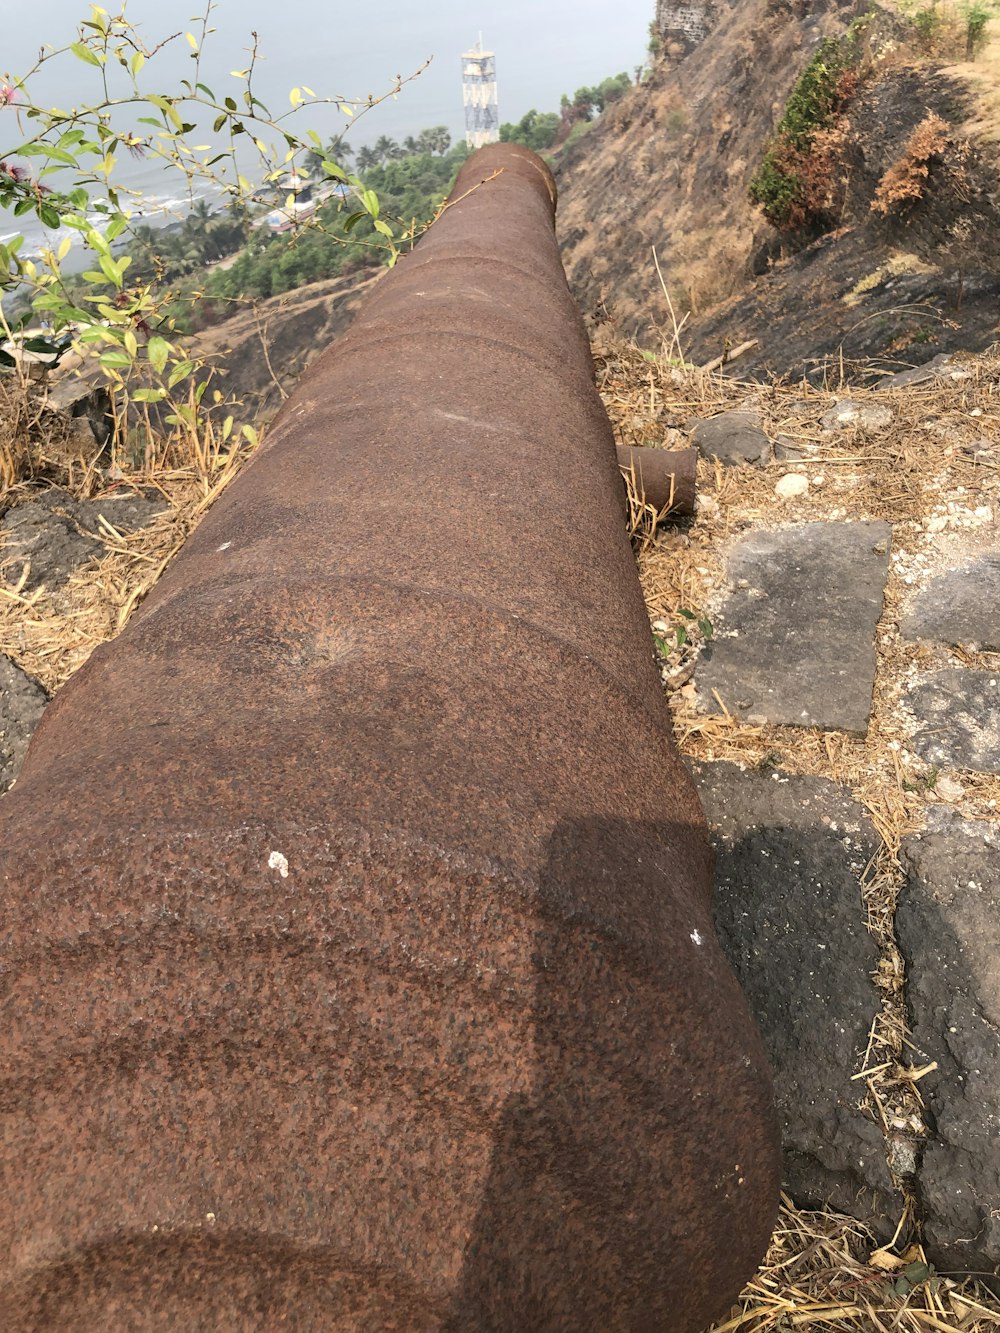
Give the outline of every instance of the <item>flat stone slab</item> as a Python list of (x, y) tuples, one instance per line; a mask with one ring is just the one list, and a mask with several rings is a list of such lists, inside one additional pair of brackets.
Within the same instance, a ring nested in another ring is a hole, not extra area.
[(719, 712), (714, 690), (731, 713), (749, 721), (837, 729), (863, 734), (867, 730), (875, 671), (874, 631), (882, 610), (891, 536), (890, 524), (872, 523), (816, 523), (753, 534), (730, 547), (725, 564), (732, 593), (714, 617), (715, 635), (703, 652), (695, 680), (703, 708)]
[(47, 701), (47, 696), (42, 686), (6, 656), (0, 653), (0, 793), (6, 791), (16, 778), (32, 735), (40, 719)]
[(797, 1202), (830, 1206), (876, 1222), (882, 1234), (892, 1234), (899, 1202), (887, 1165), (883, 1131), (859, 1110), (864, 1084), (851, 1078), (859, 1071), (880, 999), (871, 979), (880, 955), (868, 930), (859, 880), (879, 840), (865, 813), (844, 787), (824, 779), (743, 770), (721, 762), (695, 765), (692, 770), (709, 821), (716, 852), (716, 927), (723, 947), (743, 986), (771, 1057), (783, 1137), (785, 1182)]
[(993, 552), (952, 570), (934, 579), (917, 596), (901, 627), (903, 636), (909, 639), (956, 645), (960, 644), (984, 651), (1000, 651), (1000, 553)]
[(726, 465), (750, 464), (759, 465), (770, 457), (770, 440), (761, 427), (761, 413), (751, 410), (731, 410), (705, 420), (697, 419), (688, 422), (686, 428), (693, 443), (704, 457), (710, 459), (717, 457)]
[(928, 762), (936, 766), (992, 773), (1000, 772), (1000, 673), (959, 668), (947, 668), (928, 676), (904, 696), (904, 701), (917, 720), (917, 729), (911, 739), (912, 748)]
[(951, 816), (938, 829), (903, 840), (900, 856), (908, 881), (897, 906), (896, 931), (906, 964), (907, 999), (912, 1021), (912, 1042), (921, 1049), (916, 1063), (937, 1062), (937, 1069), (920, 1078), (919, 1088), (930, 1114), (933, 1132), (923, 1156), (919, 1177), (931, 1259), (942, 1269), (994, 1274), (996, 1290), (1000, 1290), (1000, 1077), (1000, 828)]

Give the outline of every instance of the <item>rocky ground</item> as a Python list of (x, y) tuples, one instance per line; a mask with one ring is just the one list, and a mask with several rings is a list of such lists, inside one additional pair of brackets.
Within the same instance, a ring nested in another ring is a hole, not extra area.
[(648, 534), (639, 561), (678, 738), (702, 794), (717, 849), (717, 926), (771, 1049), (784, 1134), (786, 1189), (799, 1204), (830, 1206), (862, 1220), (879, 1242), (918, 1240), (940, 1273), (978, 1272), (1000, 1289), (1000, 721), (1000, 361), (995, 354), (902, 374), (877, 393), (751, 386), (669, 369), (612, 340), (598, 352), (605, 398), (622, 442), (679, 445), (694, 441), (702, 453), (697, 517)]
[[(1000, 1328), (1000, 1296), (961, 1280), (970, 1271), (985, 1276), (1000, 1294), (1000, 925), (1000, 708), (1000, 356), (940, 362), (871, 391), (757, 385), (681, 369), (602, 332), (595, 346), (600, 385), (620, 443), (657, 447), (696, 444), (701, 453), (697, 515), (676, 524), (640, 514), (637, 555), (677, 737), (701, 791), (717, 849), (717, 926), (772, 1051), (785, 1146), (786, 1207), (766, 1266), (722, 1330)], [(102, 471), (74, 489), (32, 485), (8, 492), (0, 508), (0, 785), (10, 784), (47, 700), (100, 642), (114, 635), (237, 465), (218, 461), (213, 473)]]

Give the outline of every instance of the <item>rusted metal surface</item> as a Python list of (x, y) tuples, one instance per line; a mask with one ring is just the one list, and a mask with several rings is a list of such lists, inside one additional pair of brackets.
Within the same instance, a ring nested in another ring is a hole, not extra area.
[(318, 359), (280, 414), (257, 458), (216, 504), (119, 640), (99, 649), (48, 709), (15, 788), (2, 803), (0, 1300), (5, 1329), (207, 1328), (696, 1330), (725, 1308), (762, 1254), (777, 1200), (776, 1145), (765, 1056), (711, 927), (711, 860), (701, 808), (672, 743), (624, 516), (611, 429), (594, 388), (587, 340), (563, 277), (553, 232), (554, 184), (539, 158), (501, 145), (467, 163), (455, 193), (503, 169), (437, 222), (416, 253), (375, 289), (351, 330)]
[(616, 449), (619, 467), (635, 488), (636, 494), (659, 511), (678, 517), (691, 516), (695, 510), (698, 450), (694, 448), (682, 450), (667, 450), (650, 447), (637, 448), (618, 445)]

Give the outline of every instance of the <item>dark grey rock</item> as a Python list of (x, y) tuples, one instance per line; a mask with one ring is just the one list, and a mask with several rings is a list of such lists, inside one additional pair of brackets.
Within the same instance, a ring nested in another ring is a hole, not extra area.
[(941, 353), (922, 366), (913, 367), (881, 379), (878, 385), (880, 389), (904, 388), (932, 382), (937, 379), (946, 377), (951, 366), (952, 359), (949, 354)]
[(16, 778), (29, 742), (48, 699), (42, 686), (4, 655), (0, 654), (0, 793), (6, 791)]
[(101, 516), (118, 531), (124, 534), (131, 533), (148, 524), (153, 518), (167, 510), (168, 506), (160, 493), (154, 491), (151, 495), (128, 492), (77, 502), (76, 511), (77, 520), (84, 529), (96, 533), (101, 530), (99, 520)]
[(1000, 553), (989, 553), (964, 566), (954, 569), (935, 579), (915, 598), (910, 614), (903, 620), (902, 633), (908, 639), (967, 645), (983, 651), (1000, 651)]
[(0, 562), (8, 562), (3, 574), (8, 582), (17, 583), (26, 562), (30, 561), (30, 571), (24, 588), (29, 591), (40, 586), (57, 587), (79, 566), (104, 553), (106, 549), (98, 537), (101, 516), (122, 534), (137, 530), (168, 507), (159, 494), (149, 495), (126, 492), (121, 495), (81, 501), (56, 487), (39, 493), (33, 500), (11, 507), (0, 522)]
[(11, 584), (19, 581), (25, 564), (31, 562), (24, 588), (29, 591), (44, 585), (51, 588), (64, 582), (76, 568), (103, 552), (104, 548), (99, 540), (80, 532), (69, 512), (58, 512), (37, 501), (29, 501), (9, 510), (0, 524), (0, 535), (4, 539), (0, 552), (0, 559), (5, 565), (3, 575)]
[(770, 440), (761, 427), (761, 414), (751, 410), (731, 410), (706, 420), (694, 419), (686, 424), (693, 444), (705, 458), (718, 457), (724, 464), (735, 465), (750, 463), (758, 465), (768, 460), (770, 453)]
[(941, 1269), (989, 1273), (1000, 1291), (1000, 829), (954, 817), (943, 829), (904, 839), (900, 857), (908, 880), (897, 907), (897, 935), (906, 962), (907, 998), (912, 1024), (912, 1039), (928, 1062), (936, 1060), (938, 1067), (918, 1082), (931, 1119), (932, 1136), (925, 1150), (919, 1180), (931, 1257)]
[(824, 779), (742, 771), (731, 763), (698, 764), (693, 770), (716, 847), (716, 925), (723, 948), (737, 973), (759, 1025), (774, 1067), (777, 1109), (782, 1124), (786, 1186), (798, 1203), (831, 1206), (875, 1222), (883, 1237), (893, 1232), (899, 1203), (886, 1160), (883, 1131), (858, 1108), (865, 1088), (851, 1077), (860, 1070), (879, 998), (871, 979), (880, 955), (868, 931), (859, 880), (879, 841), (865, 813), (844, 788)]
[(704, 651), (695, 680), (704, 707), (716, 712), (714, 689), (730, 712), (750, 720), (781, 724), (838, 728), (864, 734), (870, 713), (875, 667), (874, 630), (881, 614), (891, 535), (888, 523), (818, 523), (754, 534), (730, 547), (726, 562), (731, 594), (714, 618), (716, 635)]
[(904, 701), (916, 718), (918, 727), (910, 742), (917, 753), (933, 765), (991, 773), (1000, 772), (1000, 673), (959, 668), (950, 668), (932, 674), (908, 692)]

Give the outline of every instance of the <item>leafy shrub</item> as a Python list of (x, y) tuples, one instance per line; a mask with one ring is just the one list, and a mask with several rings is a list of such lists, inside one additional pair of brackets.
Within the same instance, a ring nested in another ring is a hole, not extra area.
[(941, 34), (944, 22), (942, 14), (935, 4), (932, 7), (920, 10), (911, 15), (910, 20), (916, 33), (920, 46), (927, 52), (932, 51)]
[(962, 16), (964, 20), (966, 33), (966, 57), (972, 61), (981, 51), (986, 44), (988, 24), (996, 13), (996, 4), (991, 0), (965, 0), (962, 6)]
[(751, 200), (761, 206), (768, 220), (779, 230), (793, 232), (828, 222), (837, 165), (833, 152), (835, 139), (831, 134), (838, 114), (857, 89), (858, 77), (854, 67), (858, 31), (853, 27), (842, 41), (825, 38), (795, 85), (777, 127), (766, 148), (763, 161), (751, 181), (749, 191)]
[[(370, 227), (369, 246), (393, 262), (402, 239), (382, 216), (378, 197), (368, 185), (346, 172), (314, 132), (297, 133), (294, 119), (310, 107), (330, 103), (353, 117), (355, 106), (341, 98), (321, 99), (307, 89), (292, 89), (289, 110), (273, 114), (254, 93), (255, 47), (246, 68), (234, 72), (235, 86), (218, 94), (201, 80), (202, 51), (212, 32), (213, 0), (206, 0), (205, 13), (185, 35), (194, 68), (178, 88), (149, 85), (150, 71), (171, 38), (151, 48), (122, 12), (114, 16), (95, 3), (71, 43), (45, 48), (29, 70), (0, 82), (0, 131), (10, 137), (0, 151), (0, 211), (15, 220), (32, 214), (50, 233), (63, 232), (35, 256), (24, 255), (24, 235), (16, 232), (0, 246), (0, 286), (22, 289), (22, 313), (13, 327), (5, 313), (0, 320), (5, 337), (28, 352), (37, 350), (39, 336), (21, 332), (32, 317), (42, 322), (53, 356), (71, 343), (84, 361), (97, 363), (111, 395), (115, 418), (125, 433), (133, 406), (148, 423), (149, 404), (157, 404), (161, 420), (183, 435), (195, 436), (209, 380), (198, 361), (185, 350), (173, 312), (174, 294), (164, 283), (167, 273), (182, 274), (205, 262), (208, 248), (164, 259), (167, 237), (154, 238), (133, 220), (143, 201), (120, 181), (116, 164), (124, 151), (182, 173), (190, 189), (207, 184), (231, 206), (220, 218), (197, 208), (181, 231), (210, 245), (230, 247), (241, 240), (256, 187), (246, 178), (250, 153), (236, 154), (243, 143), (254, 153), (262, 181), (275, 183), (311, 156)], [(34, 92), (41, 78), (51, 86), (54, 62), (77, 61), (95, 72), (93, 100), (66, 111)], [(74, 281), (63, 270), (75, 236), (81, 241), (89, 267)], [(206, 137), (205, 122), (212, 124), (213, 147), (192, 140)], [(229, 416), (219, 438), (224, 445), (235, 427)], [(383, 99), (365, 99), (361, 111)], [(124, 129), (124, 115), (136, 118)]]

